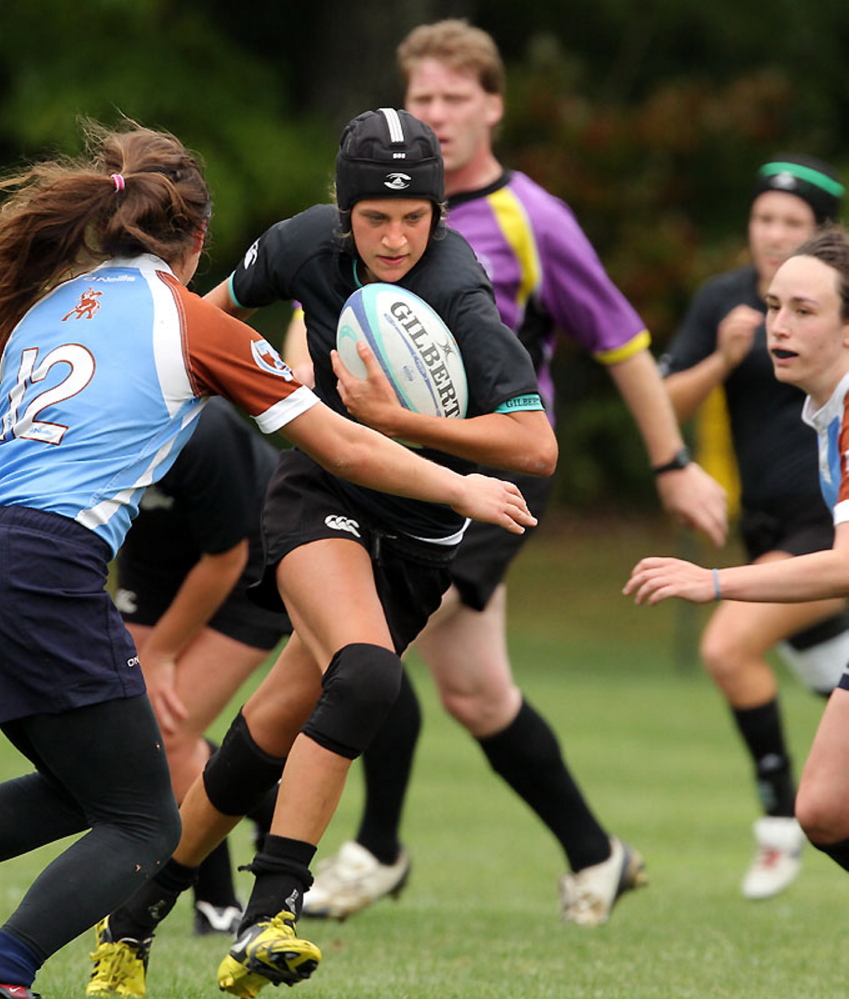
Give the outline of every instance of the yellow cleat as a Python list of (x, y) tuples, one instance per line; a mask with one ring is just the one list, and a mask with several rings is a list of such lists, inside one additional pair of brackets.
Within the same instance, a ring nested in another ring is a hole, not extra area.
[(97, 948), (89, 954), (94, 966), (85, 995), (92, 997), (143, 997), (146, 991), (145, 979), (152, 937), (142, 941), (128, 938), (115, 941), (110, 931), (107, 916), (96, 927)]
[(285, 909), (272, 918), (253, 925), (242, 933), (220, 965), (217, 978), (220, 989), (242, 999), (255, 999), (261, 988), (268, 984), (280, 984), (293, 985), (310, 977), (321, 961), (321, 952), (315, 944), (296, 936), (296, 917)]

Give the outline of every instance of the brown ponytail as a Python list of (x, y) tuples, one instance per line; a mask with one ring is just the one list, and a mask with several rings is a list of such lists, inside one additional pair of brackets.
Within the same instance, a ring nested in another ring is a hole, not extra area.
[(108, 130), (90, 121), (85, 124), (87, 155), (80, 159), (56, 159), (36, 164), (26, 171), (0, 181), (0, 189), (15, 189), (0, 210), (0, 350), (25, 312), (53, 285), (79, 268), (113, 257), (132, 257), (144, 253), (155, 254), (170, 264), (177, 263), (192, 250), (210, 215), (210, 197), (198, 160), (171, 134), (149, 130), (129, 121), (122, 130)]

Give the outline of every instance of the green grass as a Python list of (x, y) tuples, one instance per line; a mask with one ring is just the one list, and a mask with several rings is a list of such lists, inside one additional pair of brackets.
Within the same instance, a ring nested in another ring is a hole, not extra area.
[[(427, 673), (416, 663), (413, 673), (425, 705), (425, 726), (405, 823), (405, 838), (415, 861), (408, 891), (343, 924), (302, 921), (301, 930), (321, 945), (326, 959), (312, 980), (297, 987), (302, 999), (669, 999), (729, 997), (736, 999), (815, 999), (846, 994), (846, 964), (839, 941), (849, 897), (849, 881), (828, 859), (809, 848), (801, 877), (784, 895), (765, 903), (745, 902), (739, 895), (739, 880), (752, 855), (751, 823), (758, 814), (749, 769), (727, 712), (694, 661), (694, 639), (705, 612), (674, 605), (638, 609), (618, 593), (632, 563), (642, 554), (678, 551), (678, 537), (665, 529), (620, 522), (549, 526), (531, 544), (511, 577), (511, 648), (520, 685), (557, 728), (569, 761), (603, 823), (641, 848), (648, 863), (650, 887), (624, 899), (607, 926), (593, 931), (565, 925), (557, 918), (556, 881), (564, 866), (558, 848), (521, 802), (491, 776), (476, 745), (438, 708)], [(149, 977), (149, 999), (190, 999), (218, 995), (213, 974), (228, 942), (193, 937), (186, 898), (157, 936)], [(88, 968), (89, 936), (71, 944), (47, 963), (36, 984), (46, 999), (82, 997)], [(781, 673), (783, 703), (792, 750), (800, 766), (823, 705)], [(4, 865), (0, 877), (0, 917), (7, 913), (53, 851), (44, 850)], [(353, 832), (362, 794), (357, 767), (321, 849), (324, 854)], [(21, 760), (5, 743), (0, 745), (0, 777), (20, 772)], [(234, 857), (242, 863), (250, 856), (248, 829), (239, 829), (233, 839)], [(241, 891), (248, 893), (251, 879), (240, 873)]]

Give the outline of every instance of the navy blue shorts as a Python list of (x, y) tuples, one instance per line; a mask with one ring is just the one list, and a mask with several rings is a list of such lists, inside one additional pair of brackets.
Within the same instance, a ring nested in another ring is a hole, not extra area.
[(50, 714), (105, 701), (142, 694), (146, 688), (133, 641), (105, 587), (110, 548), (91, 531), (63, 516), (23, 507), (0, 507), (0, 650), (0, 722), (37, 714)]

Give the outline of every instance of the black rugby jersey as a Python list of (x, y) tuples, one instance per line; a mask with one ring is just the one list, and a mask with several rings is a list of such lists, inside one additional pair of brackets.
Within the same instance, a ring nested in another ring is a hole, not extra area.
[[(315, 371), (315, 390), (320, 399), (343, 416), (350, 417), (336, 389), (336, 377), (331, 368), (330, 351), (335, 348), (337, 321), (346, 300), (358, 288), (352, 245), (339, 237), (339, 213), (334, 205), (318, 205), (271, 227), (251, 246), (231, 277), (231, 292), (238, 305), (254, 309), (281, 300), (298, 300), (304, 311), (308, 344)], [(514, 397), (538, 394), (537, 380), (528, 352), (499, 318), (491, 285), (468, 242), (455, 230), (447, 229), (431, 241), (421, 260), (397, 283), (428, 302), (448, 326), (461, 348), (469, 389), (468, 417), (490, 413)], [(339, 480), (339, 486), (388, 522), (389, 526), (422, 537), (435, 539), (457, 532), (463, 520), (449, 508), (380, 493)], [(432, 449), (418, 448), (417, 453), (463, 473), (474, 470), (474, 463)]]
[[(823, 504), (819, 491), (816, 434), (800, 420), (805, 394), (797, 387), (777, 381), (767, 347), (765, 327), (761, 325), (756, 332), (751, 351), (723, 383), (741, 482), (741, 504), (746, 511), (778, 512), (807, 503)], [(747, 266), (720, 275), (707, 281), (695, 296), (682, 324), (661, 361), (662, 373), (670, 374), (690, 368), (716, 351), (718, 325), (735, 306), (743, 304), (766, 314), (765, 303), (758, 293), (755, 267)]]

